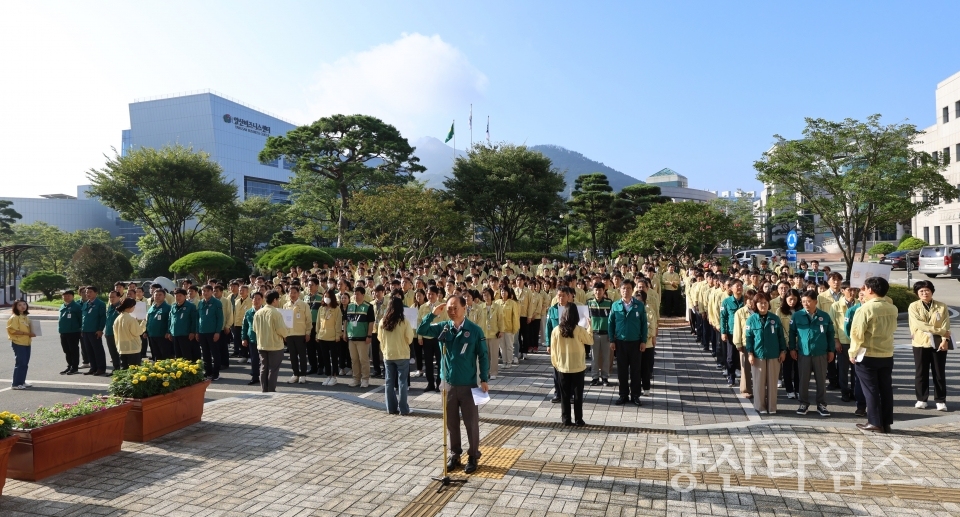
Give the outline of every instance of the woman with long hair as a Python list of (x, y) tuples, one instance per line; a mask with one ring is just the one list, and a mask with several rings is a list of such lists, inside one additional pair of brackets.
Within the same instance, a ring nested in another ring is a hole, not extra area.
[[(339, 354), (339, 375), (352, 375), (352, 361), (350, 357), (349, 344), (346, 338), (347, 315), (345, 310), (341, 309), (340, 330), (337, 343), (337, 347)], [(351, 301), (351, 293), (347, 292), (338, 292), (337, 295), (340, 307), (344, 308), (348, 307)]]
[(504, 347), (509, 350), (509, 358), (506, 354), (503, 358), (505, 364), (518, 364), (519, 350), (515, 346), (516, 335), (520, 328), (519, 309), (515, 294), (512, 288), (508, 285), (503, 284), (500, 288), (500, 299), (496, 302), (500, 305), (504, 320), (504, 329), (503, 333)]
[(391, 297), (386, 314), (379, 324), (378, 335), (382, 355), (386, 370), (385, 380), (386, 404), (388, 413), (406, 415), (411, 413), (407, 400), (409, 385), (410, 348), (409, 344), (415, 336), (415, 330), (409, 321), (405, 319), (402, 299)]
[(12, 378), (12, 389), (21, 390), (32, 387), (26, 380), (31, 351), (32, 338), (37, 336), (32, 332), (27, 301), (19, 300), (14, 303), (11, 315), (6, 326), (8, 337), (11, 341), (15, 359), (15, 363)]
[[(787, 354), (781, 366), (782, 367), (783, 387), (787, 393), (787, 398), (794, 399), (798, 398), (799, 386), (799, 371), (798, 362), (791, 357), (790, 354)], [(791, 319), (793, 314), (803, 309), (801, 302), (801, 297), (800, 292), (795, 289), (790, 289), (784, 298), (777, 311), (777, 315), (781, 321), (781, 326), (786, 333), (788, 331)]]
[[(416, 335), (410, 343), (411, 351), (411, 355), (415, 360), (417, 370), (412, 375), (416, 377), (421, 377), (425, 376), (423, 351)], [(414, 301), (411, 307), (417, 310), (419, 315), (420, 308), (427, 303), (426, 288), (417, 288), (414, 295)], [(417, 282), (418, 285), (425, 285), (422, 280), (418, 279)]]
[[(562, 309), (559, 326), (553, 329), (550, 338), (550, 352), (552, 365), (559, 373), (560, 379), (561, 417), (563, 425), (574, 425), (581, 426), (586, 425), (583, 419), (583, 403), (584, 373), (586, 369), (586, 360), (585, 345), (593, 345), (593, 334), (579, 326), (579, 313), (575, 304), (569, 303)], [(575, 422), (571, 420), (570, 409), (571, 401), (573, 405)]]
[(491, 380), (495, 380), (498, 373), (498, 356), (503, 353), (504, 369), (508, 368), (509, 358), (513, 348), (508, 349), (503, 342), (504, 319), (500, 304), (494, 303), (494, 291), (488, 287), (482, 290), (482, 302), (476, 305), (475, 314), (477, 319), (476, 323), (482, 328), (487, 341), (489, 356), (489, 372)]
[(315, 326), (315, 334), (319, 348), (320, 363), (319, 370), (329, 370), (330, 374), (324, 382), (324, 386), (333, 386), (337, 384), (338, 367), (340, 359), (340, 349), (338, 341), (344, 338), (342, 331), (342, 325), (343, 315), (334, 289), (329, 289), (323, 295), (322, 304), (318, 310)]

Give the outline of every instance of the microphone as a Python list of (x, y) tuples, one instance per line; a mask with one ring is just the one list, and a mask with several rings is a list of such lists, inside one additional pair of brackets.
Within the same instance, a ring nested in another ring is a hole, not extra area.
[(442, 342), (447, 333), (449, 329), (449, 325), (444, 325), (442, 330), (440, 334), (437, 339)]

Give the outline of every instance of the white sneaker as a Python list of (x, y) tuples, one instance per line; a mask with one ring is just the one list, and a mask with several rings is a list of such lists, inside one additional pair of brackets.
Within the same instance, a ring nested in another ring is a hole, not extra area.
[(290, 379), (286, 382), (291, 384), (299, 382), (298, 381), (298, 377), (294, 375), (290, 377)]
[(425, 377), (426, 373), (425, 374), (425, 370), (422, 370), (418, 372), (418, 377)]
[(30, 383), (26, 383), (26, 381), (22, 386), (25, 388), (31, 388), (34, 386)]
[(23, 390), (27, 388), (23, 385), (18, 385), (16, 386), (12, 386), (12, 389), (15, 390)]
[(352, 380), (348, 385), (350, 387), (356, 387), (360, 386), (360, 382), (356, 380)]
[(497, 377), (495, 376), (490, 376), (490, 380), (496, 380)]
[(928, 403), (924, 401), (917, 401), (915, 405), (915, 408), (920, 409), (925, 409), (928, 407)]
[(344, 374), (345, 376), (345, 370), (343, 369), (339, 369), (337, 373), (337, 375), (343, 376)]
[(307, 378), (306, 376), (302, 376), (300, 377), (298, 382), (301, 384), (306, 384), (307, 382)]
[(940, 411), (946, 412), (947, 410), (947, 405), (944, 403), (937, 403), (937, 410)]
[(787, 395), (787, 398), (790, 399), (795, 399), (796, 397), (794, 393), (793, 392), (789, 392)]
[(338, 381), (338, 379), (337, 378), (332, 376), (329, 380), (328, 386), (333, 386), (337, 385)]
[(515, 365), (519, 364), (517, 359), (515, 356), (512, 360), (511, 364)]
[(363, 379), (362, 381), (361, 379), (360, 386), (361, 388), (365, 388), (369, 387), (369, 382), (367, 379)]
[(783, 387), (783, 383), (782, 381), (778, 381), (777, 386), (778, 388), (782, 388)]

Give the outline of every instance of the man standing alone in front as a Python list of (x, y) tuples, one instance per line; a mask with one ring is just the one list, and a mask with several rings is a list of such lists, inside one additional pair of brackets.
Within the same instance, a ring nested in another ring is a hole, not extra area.
[(641, 353), (646, 349), (647, 333), (647, 319), (644, 304), (633, 297), (634, 285), (633, 280), (624, 280), (620, 287), (621, 299), (613, 303), (608, 320), (608, 334), (611, 341), (611, 349), (614, 353), (617, 361), (619, 388), (619, 398), (614, 404), (622, 405), (629, 401), (638, 406), (642, 405), (640, 397), (642, 393), (640, 371)]
[(868, 424), (856, 424), (861, 430), (869, 432), (890, 433), (893, 420), (893, 399), (892, 376), (894, 347), (893, 343), (897, 322), (898, 309), (884, 298), (889, 290), (888, 280), (878, 277), (866, 278), (861, 292), (864, 300), (863, 305), (855, 312), (850, 330), (850, 348), (848, 353), (851, 362), (855, 362), (856, 373), (866, 400)]

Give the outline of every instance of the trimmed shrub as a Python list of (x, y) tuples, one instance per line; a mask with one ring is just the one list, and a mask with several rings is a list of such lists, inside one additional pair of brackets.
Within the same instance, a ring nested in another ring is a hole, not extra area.
[(890, 288), (887, 294), (893, 301), (899, 312), (906, 312), (910, 304), (919, 299), (912, 290), (903, 285), (894, 284), (890, 284)]
[[(380, 254), (376, 250), (359, 248), (347, 248), (341, 247), (339, 248), (317, 248), (329, 255), (336, 260), (351, 260), (355, 264), (360, 261), (364, 261), (376, 260)], [(321, 261), (321, 267), (323, 264)]]
[(897, 250), (897, 246), (891, 243), (881, 242), (883, 243), (878, 243), (868, 249), (868, 253), (872, 255), (885, 255), (893, 252)]
[(919, 238), (911, 237), (903, 240), (900, 244), (897, 249), (898, 251), (911, 250), (917, 250), (923, 247), (928, 245), (928, 243)]
[(234, 259), (226, 254), (210, 251), (201, 251), (188, 254), (175, 261), (170, 267), (171, 271), (181, 274), (188, 274), (199, 280), (203, 281), (207, 278), (214, 277), (218, 277), (233, 270), (236, 266)]
[[(306, 245), (295, 245), (277, 247), (282, 250), (273, 254), (266, 266), (269, 270), (287, 270), (292, 267), (297, 266), (306, 269), (311, 268), (313, 262), (333, 264), (334, 260), (330, 255), (318, 248)], [(263, 259), (262, 257), (259, 266), (263, 269)]]
[(58, 290), (67, 288), (69, 284), (65, 276), (49, 271), (37, 271), (23, 278), (20, 285), (20, 289), (27, 292), (42, 292), (48, 301), (52, 301), (54, 295)]

